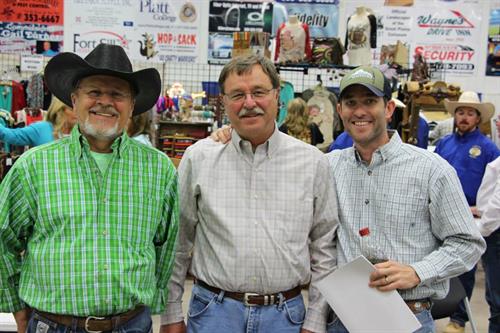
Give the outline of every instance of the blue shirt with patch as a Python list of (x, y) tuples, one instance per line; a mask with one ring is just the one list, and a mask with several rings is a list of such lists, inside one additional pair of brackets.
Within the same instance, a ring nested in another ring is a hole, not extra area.
[(450, 134), (444, 137), (438, 142), (435, 152), (445, 159), (453, 166), (457, 173), (467, 200), (470, 206), (475, 206), (477, 193), (485, 171), (486, 165), (494, 160), (500, 155), (500, 151), (492, 141), (485, 136), (477, 128), (474, 131), (461, 135), (457, 133)]

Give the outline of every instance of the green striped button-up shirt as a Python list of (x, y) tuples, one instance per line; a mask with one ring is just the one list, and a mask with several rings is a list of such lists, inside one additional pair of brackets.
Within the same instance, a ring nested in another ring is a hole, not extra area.
[(0, 312), (14, 312), (28, 305), (41, 311), (79, 316), (102, 316), (124, 312), (139, 304), (149, 305), (154, 313), (163, 312), (167, 298), (167, 283), (171, 274), (178, 226), (177, 175), (173, 165), (165, 155), (159, 151), (136, 142), (124, 134), (112, 144), (112, 159), (105, 173), (101, 173), (91, 155), (88, 143), (76, 126), (70, 137), (31, 149), (17, 161), (0, 186)]

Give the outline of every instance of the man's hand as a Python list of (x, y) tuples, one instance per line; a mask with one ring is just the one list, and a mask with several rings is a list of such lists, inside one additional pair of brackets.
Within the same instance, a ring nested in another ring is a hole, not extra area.
[(181, 322), (164, 325), (161, 325), (160, 329), (160, 333), (186, 333), (186, 326), (183, 320)]
[(401, 264), (397, 262), (389, 260), (375, 265), (376, 270), (371, 273), (369, 287), (375, 287), (381, 291), (389, 291), (397, 289), (409, 289), (418, 285), (421, 281), (414, 269), (408, 265)]
[(232, 129), (230, 125), (224, 125), (224, 126), (219, 129), (218, 129), (210, 135), (210, 138), (216, 142), (220, 142), (224, 144), (230, 141), (231, 137), (231, 133)]
[(477, 207), (475, 206), (474, 206), (470, 207), (470, 208), (473, 216), (479, 218), (481, 215)]
[(13, 313), (17, 326), (17, 332), (20, 333), (24, 333), (26, 332), (29, 319), (31, 312), (30, 308), (26, 308), (21, 310), (14, 313)]

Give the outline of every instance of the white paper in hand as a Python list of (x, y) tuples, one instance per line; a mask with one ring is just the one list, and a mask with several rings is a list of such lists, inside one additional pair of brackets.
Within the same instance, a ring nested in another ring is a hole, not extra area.
[(361, 256), (351, 262), (339, 268), (317, 283), (318, 288), (344, 325), (350, 333), (411, 333), (422, 326), (408, 307), (397, 291), (382, 292), (368, 286), (370, 273), (374, 270), (373, 266), (365, 257)]

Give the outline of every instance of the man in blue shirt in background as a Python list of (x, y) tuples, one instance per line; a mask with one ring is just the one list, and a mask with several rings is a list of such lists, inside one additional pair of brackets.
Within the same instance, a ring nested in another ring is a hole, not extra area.
[[(493, 161), (500, 155), (500, 151), (492, 141), (480, 132), (478, 127), (480, 123), (488, 123), (494, 113), (494, 105), (490, 103), (482, 103), (476, 93), (468, 91), (462, 94), (457, 102), (445, 100), (444, 104), (446, 109), (454, 118), (456, 131), (444, 137), (438, 142), (435, 152), (449, 162), (456, 170), (468, 203), (472, 207), (476, 205), (476, 198), (487, 164)], [(468, 318), (463, 301), (461, 302), (458, 310), (450, 317), (450, 321), (443, 332), (448, 333), (462, 333)], [(470, 300), (474, 286), (476, 266), (470, 271), (459, 276), (467, 295)]]

